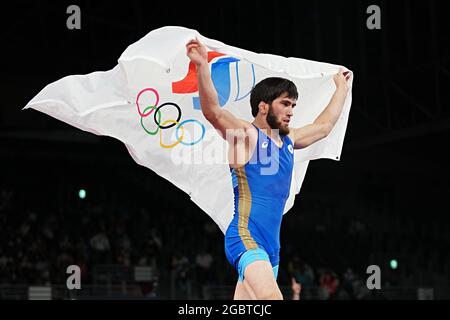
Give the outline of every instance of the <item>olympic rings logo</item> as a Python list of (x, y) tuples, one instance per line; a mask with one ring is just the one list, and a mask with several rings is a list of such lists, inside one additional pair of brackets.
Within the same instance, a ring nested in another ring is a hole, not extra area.
[[(139, 92), (136, 98), (136, 104), (138, 112), (141, 118), (140, 123), (145, 132), (150, 135), (153, 136), (160, 132), (160, 147), (168, 149), (173, 148), (179, 144), (187, 146), (192, 146), (203, 140), (206, 130), (205, 126), (197, 120), (193, 119), (188, 119), (180, 122), (182, 115), (181, 108), (176, 104), (172, 102), (166, 102), (159, 106), (159, 94), (154, 88), (145, 88)], [(185, 135), (185, 130), (183, 126), (188, 123), (192, 123), (197, 125), (202, 129), (201, 137), (195, 140), (187, 142), (184, 141)], [(156, 98), (154, 105), (147, 106), (142, 112), (139, 102), (141, 95), (147, 92), (150, 92), (154, 94)], [(161, 110), (168, 107), (173, 107), (179, 112), (176, 120), (169, 119), (161, 123)], [(175, 132), (176, 142), (171, 144), (163, 144), (162, 130), (164, 130), (172, 128), (176, 126)], [(144, 119), (152, 114), (156, 125), (157, 126), (155, 130), (151, 131), (144, 125)]]

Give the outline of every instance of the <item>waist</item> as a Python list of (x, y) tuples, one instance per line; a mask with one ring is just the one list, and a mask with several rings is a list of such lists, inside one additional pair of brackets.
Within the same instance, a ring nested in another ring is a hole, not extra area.
[(270, 255), (275, 255), (279, 254), (280, 246), (280, 228), (281, 224), (277, 225), (267, 225), (259, 223), (256, 221), (251, 220), (247, 223), (242, 223), (237, 215), (235, 215), (225, 234), (226, 242), (229, 244), (238, 243), (248, 241), (254, 241), (258, 246), (263, 248)]

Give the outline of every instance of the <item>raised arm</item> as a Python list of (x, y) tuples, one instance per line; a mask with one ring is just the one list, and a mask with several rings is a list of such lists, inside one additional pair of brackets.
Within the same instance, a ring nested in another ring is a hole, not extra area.
[(212, 81), (209, 69), (207, 55), (207, 51), (204, 45), (197, 39), (191, 41), (186, 45), (187, 51), (187, 55), (196, 66), (197, 72), (198, 85), (199, 95), (202, 113), (209, 122), (221, 133), (223, 138), (225, 139), (225, 134), (227, 129), (246, 129), (252, 126), (251, 124), (243, 120), (237, 118), (231, 113), (225, 110), (220, 107), (216, 91)]
[(347, 95), (348, 89), (347, 81), (350, 75), (342, 70), (334, 76), (334, 81), (336, 85), (336, 89), (328, 105), (316, 119), (313, 123), (300, 128), (296, 128), (290, 129), (290, 136), (294, 143), (294, 148), (297, 149), (304, 148), (326, 137), (330, 133), (340, 116)]

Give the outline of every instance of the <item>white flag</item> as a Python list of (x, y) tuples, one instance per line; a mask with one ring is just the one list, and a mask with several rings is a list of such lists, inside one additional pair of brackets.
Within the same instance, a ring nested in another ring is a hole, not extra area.
[[(110, 136), (123, 142), (136, 162), (152, 170), (190, 195), (191, 199), (213, 219), (224, 233), (234, 213), (232, 184), (227, 159), (227, 145), (202, 114), (199, 102), (195, 67), (186, 55), (186, 43), (196, 37), (207, 46), (212, 79), (219, 98), (220, 106), (227, 109), (238, 117), (249, 121), (253, 120), (249, 100), (251, 90), (255, 84), (267, 77), (284, 77), (294, 82), (298, 88), (299, 96), (290, 127), (299, 127), (312, 123), (327, 105), (335, 90), (333, 78), (341, 66), (301, 59), (254, 53), (204, 37), (194, 30), (178, 27), (164, 27), (151, 32), (137, 42), (128, 47), (118, 60), (118, 65), (110, 71), (68, 76), (48, 85), (24, 107), (32, 108), (86, 131), (99, 135)], [(295, 150), (294, 159), (295, 163), (290, 195), (285, 208), (285, 213), (293, 206), (295, 195), (299, 192), (310, 160), (321, 158), (340, 159), (351, 103), (351, 82), (350, 89), (340, 118), (329, 136), (305, 149)]]

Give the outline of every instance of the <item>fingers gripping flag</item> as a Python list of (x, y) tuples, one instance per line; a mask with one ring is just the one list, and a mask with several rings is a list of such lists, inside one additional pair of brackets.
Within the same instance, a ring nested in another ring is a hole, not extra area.
[[(207, 48), (212, 80), (218, 95), (220, 105), (240, 118), (251, 121), (250, 93), (255, 84), (267, 77), (283, 77), (295, 82), (299, 91), (299, 98), (290, 127), (299, 127), (312, 123), (326, 106), (335, 90), (333, 78), (341, 66), (294, 58), (265, 54), (259, 54), (227, 45), (200, 35), (197, 31), (180, 27), (164, 27), (151, 32), (137, 42), (128, 47), (118, 60), (118, 65), (109, 71), (80, 75), (68, 76), (48, 85), (23, 108), (32, 108), (86, 131), (99, 135), (110, 136), (122, 141), (135, 161), (168, 180), (182, 190), (225, 231), (233, 216), (233, 195), (231, 178), (227, 161), (227, 145), (202, 114), (199, 99), (195, 66), (187, 58), (185, 44), (196, 36)], [(340, 159), (351, 103), (351, 88), (340, 118), (329, 136), (307, 148), (293, 152), (295, 163), (290, 195), (285, 208), (285, 213), (293, 206), (295, 195), (299, 192), (310, 160), (321, 158)]]

